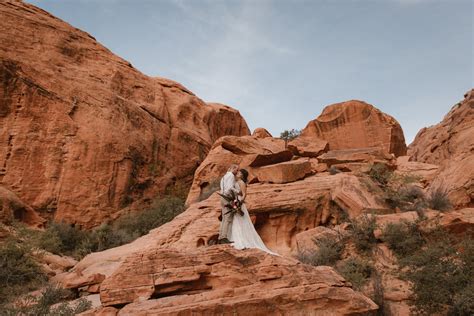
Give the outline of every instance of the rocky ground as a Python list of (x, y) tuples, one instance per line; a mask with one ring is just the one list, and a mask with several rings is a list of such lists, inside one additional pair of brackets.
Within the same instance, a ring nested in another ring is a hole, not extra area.
[[(0, 136), (0, 220), (7, 225), (15, 219), (38, 228), (51, 219), (90, 228), (142, 207), (152, 198), (181, 182), (190, 186), (186, 201), (186, 210), (172, 220), (130, 243), (88, 255), (79, 261), (63, 256), (35, 253), (34, 257), (51, 280), (94, 303), (84, 315), (366, 315), (408, 315), (417, 295), (412, 284), (399, 273), (411, 267), (403, 261), (429, 247), (429, 241), (407, 248), (403, 239), (390, 239), (387, 230), (397, 224), (405, 225), (427, 240), (434, 228), (442, 228), (446, 234), (462, 240), (474, 236), (474, 140), (474, 96), (471, 89), (438, 125), (421, 130), (407, 149), (401, 127), (395, 119), (367, 103), (355, 100), (330, 105), (295, 138), (288, 141), (273, 137), (262, 127), (250, 134), (245, 121), (236, 110), (223, 105), (205, 103), (181, 85), (166, 79), (147, 77), (99, 44), (89, 35), (28, 4), (7, 1), (0, 4), (0, 22), (8, 32), (0, 32), (1, 45)], [(249, 171), (248, 208), (255, 226), (266, 245), (281, 256), (273, 256), (255, 249), (237, 250), (228, 245), (216, 245), (220, 208), (216, 184), (232, 162)], [(10, 233), (10, 228), (0, 232), (2, 239)]]

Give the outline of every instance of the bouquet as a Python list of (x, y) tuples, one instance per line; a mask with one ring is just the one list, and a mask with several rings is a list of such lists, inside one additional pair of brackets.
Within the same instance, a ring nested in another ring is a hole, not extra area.
[(242, 204), (243, 204), (241, 200), (239, 200), (238, 196), (234, 191), (230, 191), (228, 195), (224, 195), (220, 193), (218, 193), (221, 197), (225, 199), (227, 203), (224, 206), (230, 210), (223, 214), (225, 215), (231, 212), (236, 213), (242, 216), (244, 215), (244, 214), (241, 208), (242, 208)]

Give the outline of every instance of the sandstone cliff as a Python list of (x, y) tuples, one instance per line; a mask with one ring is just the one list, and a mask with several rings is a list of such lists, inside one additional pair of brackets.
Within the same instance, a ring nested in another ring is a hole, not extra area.
[(439, 165), (440, 169), (431, 185), (431, 189), (443, 188), (447, 190), (452, 203), (458, 207), (474, 205), (474, 89), (465, 94), (465, 99), (454, 106), (441, 122), (433, 126), (421, 129), (413, 142), (409, 147), (409, 153), (411, 160)]
[(128, 62), (114, 55), (88, 34), (73, 27), (42, 10), (26, 3), (8, 1), (0, 3), (0, 104), (0, 184), (7, 187), (43, 216), (90, 227), (116, 217), (121, 209), (146, 201), (176, 184), (189, 185), (195, 170), (206, 156), (214, 141), (224, 135), (249, 135), (248, 127), (238, 111), (220, 104), (207, 104), (181, 85), (170, 80), (143, 75)]

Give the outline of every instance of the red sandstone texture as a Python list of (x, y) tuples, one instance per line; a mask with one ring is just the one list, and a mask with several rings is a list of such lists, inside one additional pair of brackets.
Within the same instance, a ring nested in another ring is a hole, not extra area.
[(314, 120), (309, 122), (302, 132), (301, 136), (315, 136), (328, 142), (330, 150), (349, 149), (371, 147), (378, 147), (382, 149), (387, 153), (392, 153), (397, 156), (406, 155), (406, 146), (403, 131), (398, 122), (392, 117), (382, 112), (373, 106), (362, 101), (353, 100), (326, 106), (320, 116)]
[(207, 104), (181, 85), (168, 79), (147, 76), (134, 69), (130, 63), (114, 55), (88, 34), (75, 28), (40, 9), (22, 2), (1, 2), (0, 7), (0, 117), (0, 184), (12, 191), (22, 200), (45, 217), (90, 227), (117, 217), (121, 209), (146, 202), (176, 184), (190, 184), (194, 171), (204, 159), (215, 140), (224, 135), (249, 135), (248, 127), (238, 111), (221, 104)]
[(474, 89), (465, 94), (464, 100), (455, 105), (439, 124), (420, 130), (414, 141), (409, 147), (409, 154), (414, 161), (439, 165), (440, 167), (430, 186), (430, 190), (435, 190), (439, 188), (447, 190), (450, 198), (455, 207), (474, 206)]

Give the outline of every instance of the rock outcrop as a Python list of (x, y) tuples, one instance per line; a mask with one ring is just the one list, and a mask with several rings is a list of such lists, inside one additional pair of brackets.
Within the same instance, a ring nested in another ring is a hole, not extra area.
[(392, 153), (397, 156), (401, 156), (406, 154), (406, 146), (403, 132), (401, 127), (397, 121), (392, 117), (382, 112), (373, 106), (364, 102), (355, 100), (333, 104), (326, 107), (318, 118), (308, 123), (301, 133), (301, 137), (310, 136), (317, 137), (328, 142), (330, 150), (351, 149), (371, 147), (380, 147), (385, 153)]
[(330, 267), (313, 267), (304, 265), (293, 259), (269, 255), (257, 250), (250, 249), (241, 251), (234, 249), (230, 246), (213, 246), (185, 252), (175, 249), (155, 249), (137, 253), (133, 256), (128, 257), (118, 270), (102, 283), (100, 295), (103, 306), (120, 306), (127, 304), (118, 315), (138, 315), (142, 313), (177, 315), (183, 313), (213, 315), (223, 314), (252, 315), (286, 314), (297, 315), (356, 315), (376, 310), (377, 306), (371, 300), (349, 288), (347, 282)]
[(284, 140), (269, 137), (249, 136), (240, 137), (232, 136), (225, 136), (216, 141), (204, 161), (196, 170), (191, 188), (187, 198), (186, 204), (189, 205), (202, 199), (205, 192), (211, 187), (218, 186), (219, 180), (225, 173), (231, 164), (236, 164), (243, 168), (247, 168), (250, 174), (249, 177), (251, 183), (258, 181), (255, 173), (253, 169), (264, 166), (291, 160), (293, 155), (290, 151), (286, 149)]
[(264, 128), (257, 128), (253, 131), (252, 136), (258, 137), (256, 138), (261, 138), (272, 137), (272, 135)]
[(474, 89), (465, 94), (465, 99), (459, 103), (455, 105), (439, 124), (420, 130), (414, 141), (409, 147), (409, 154), (412, 161), (434, 164), (441, 166), (439, 171), (430, 185), (430, 190), (435, 190), (439, 188), (443, 188), (447, 190), (450, 199), (454, 206), (458, 208), (466, 206), (474, 206)]
[(88, 34), (73, 27), (38, 8), (22, 2), (1, 2), (0, 7), (0, 85), (0, 184), (14, 192), (18, 197), (45, 217), (77, 224), (87, 228), (117, 217), (123, 207), (132, 208), (147, 202), (166, 189), (180, 183), (190, 184), (195, 170), (204, 159), (215, 140), (224, 135), (249, 135), (248, 127), (238, 111), (220, 104), (206, 104), (183, 86), (170, 80), (149, 77), (139, 72), (128, 62), (114, 55)]
[(19, 199), (17, 195), (4, 187), (0, 186), (0, 222), (6, 224), (10, 224), (14, 221), (22, 222), (32, 227), (40, 228), (44, 225), (45, 221), (42, 217), (38, 215), (34, 209)]

